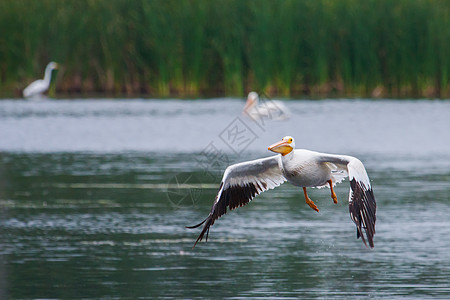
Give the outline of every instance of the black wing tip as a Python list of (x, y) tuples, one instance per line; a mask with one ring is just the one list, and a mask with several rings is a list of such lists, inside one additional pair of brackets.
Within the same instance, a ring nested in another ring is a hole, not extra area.
[[(361, 225), (361, 217), (359, 216), (358, 215), (359, 219), (358, 221), (353, 220), (357, 227), (357, 239), (361, 238), (364, 244), (367, 248), (374, 248), (374, 241), (373, 241), (375, 233), (375, 222), (374, 222), (370, 224), (370, 228), (363, 227)], [(363, 233), (363, 228), (364, 228), (364, 232)], [(365, 236), (364, 234), (365, 231)], [(366, 240), (367, 237), (367, 242)]]
[(374, 248), (373, 236), (368, 235), (366, 230), (367, 239), (369, 243), (369, 246), (368, 246), (365, 238), (360, 227), (357, 227), (357, 231), (356, 229), (357, 235), (357, 239), (361, 238), (364, 244), (367, 248)]
[[(193, 248), (201, 241), (206, 233), (206, 243), (208, 238), (209, 232), (209, 228), (215, 223), (213, 222), (223, 215), (227, 213), (227, 209), (232, 210), (247, 204), (257, 195), (260, 193), (261, 187), (257, 184), (250, 182), (246, 183), (242, 186), (238, 186), (234, 185), (222, 190), (222, 194), (220, 191), (223, 187), (223, 181), (220, 186), (219, 191), (220, 199), (218, 199), (216, 195), (216, 201), (212, 208), (210, 213), (208, 217), (200, 223), (196, 225), (192, 226), (186, 226), (186, 228), (191, 229), (199, 227), (204, 224), (202, 231), (194, 244)], [(265, 183), (260, 184), (266, 188), (267, 184)]]
[[(349, 206), (351, 217), (357, 228), (357, 238), (361, 238), (363, 242), (367, 248), (374, 248), (374, 244), (373, 240), (375, 233), (376, 211), (376, 203), (372, 188), (370, 186), (366, 187), (363, 182), (356, 181), (354, 177), (351, 181), (352, 197)], [(363, 229), (364, 227), (365, 235), (362, 229)], [(368, 241), (369, 247), (367, 244)]]
[(193, 249), (194, 249), (198, 242), (202, 241), (203, 238), (206, 232), (206, 241), (207, 243), (209, 233), (209, 229), (212, 224), (212, 217), (210, 214), (205, 220), (198, 224), (193, 226), (186, 226), (186, 228), (193, 229), (198, 227), (205, 223), (205, 224), (200, 234), (194, 244), (192, 248)]
[(207, 218), (200, 223), (196, 225), (190, 226), (185, 226), (185, 228), (192, 229), (198, 228), (199, 227), (204, 223), (205, 223), (208, 218)]

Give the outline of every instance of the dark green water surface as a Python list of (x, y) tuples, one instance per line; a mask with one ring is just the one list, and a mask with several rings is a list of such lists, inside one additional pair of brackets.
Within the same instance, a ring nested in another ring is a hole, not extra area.
[[(447, 123), (449, 105), (441, 102), (365, 102), (343, 101), (344, 108), (336, 102), (288, 102), (295, 115), (286, 123), (272, 123), (267, 127), (254, 127), (258, 137), (245, 151), (237, 153), (226, 147), (219, 136), (240, 109), (242, 102), (215, 109), (218, 102), (187, 105), (169, 101), (166, 108), (152, 108), (153, 103), (131, 102), (131, 108), (124, 103), (92, 102), (93, 110), (66, 103), (23, 103), (21, 110), (8, 102), (0, 103), (0, 125), (2, 129), (0, 145), (0, 299), (64, 299), (81, 298), (100, 299), (203, 298), (387, 298), (450, 298), (450, 167), (449, 136), (437, 130)], [(340, 203), (334, 205), (327, 189), (310, 189), (310, 196), (320, 208), (317, 214), (306, 205), (301, 191), (287, 184), (258, 196), (253, 202), (220, 218), (211, 229), (208, 243), (202, 242), (192, 249), (200, 230), (188, 230), (184, 226), (197, 224), (209, 213), (225, 163), (212, 164), (198, 159), (202, 149), (212, 141), (224, 152), (231, 163), (269, 155), (262, 146), (276, 141), (282, 128), (297, 137), (296, 145), (311, 144), (314, 150), (353, 154), (364, 162), (372, 182), (378, 206), (374, 249), (368, 249), (356, 237), (356, 231), (348, 212), (348, 180), (335, 188)], [(343, 119), (345, 129), (324, 130), (329, 124), (318, 122), (317, 134), (311, 122), (329, 117), (334, 123), (341, 119), (335, 114), (346, 107), (354, 110), (356, 120)], [(212, 116), (217, 118), (202, 131), (197, 129)], [(399, 108), (405, 113), (397, 115), (392, 106)], [(356, 129), (351, 134), (351, 121)], [(358, 116), (369, 111), (365, 117)]]

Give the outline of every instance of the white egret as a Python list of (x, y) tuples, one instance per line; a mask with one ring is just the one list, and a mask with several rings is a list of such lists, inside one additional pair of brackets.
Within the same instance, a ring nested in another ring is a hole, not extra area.
[(42, 79), (37, 80), (28, 85), (23, 91), (23, 95), (25, 98), (29, 98), (43, 95), (41, 94), (48, 90), (51, 80), (51, 76), (52, 70), (59, 68), (57, 63), (52, 61), (46, 66), (44, 78)]

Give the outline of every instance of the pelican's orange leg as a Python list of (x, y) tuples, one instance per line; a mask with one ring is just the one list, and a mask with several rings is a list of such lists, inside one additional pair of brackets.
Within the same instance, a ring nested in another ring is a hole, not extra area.
[(331, 191), (331, 196), (335, 204), (339, 203), (338, 202), (337, 197), (333, 189), (333, 184), (331, 179), (327, 181), (329, 184)]
[(308, 205), (314, 210), (318, 212), (319, 212), (319, 209), (318, 208), (310, 198), (309, 198), (307, 194), (306, 187), (303, 187), (304, 194), (305, 196), (305, 200)]

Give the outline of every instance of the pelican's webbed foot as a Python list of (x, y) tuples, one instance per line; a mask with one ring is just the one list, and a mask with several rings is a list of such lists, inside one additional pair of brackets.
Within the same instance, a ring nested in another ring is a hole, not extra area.
[(306, 187), (303, 187), (304, 194), (305, 196), (305, 200), (308, 205), (314, 210), (318, 212), (319, 212), (319, 209), (318, 208), (310, 198), (309, 198), (307, 194)]
[(338, 202), (337, 197), (334, 191), (333, 186), (332, 180), (331, 179), (327, 181), (329, 184), (331, 191), (331, 196), (333, 200), (333, 201), (336, 205)]

